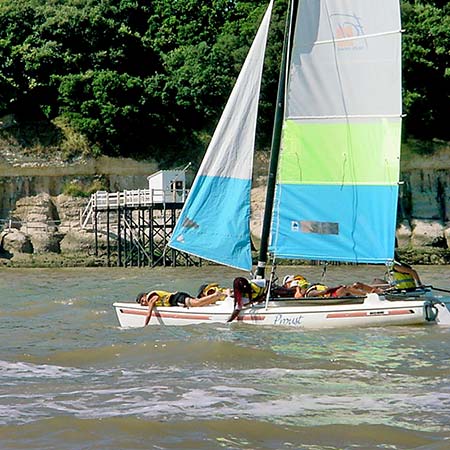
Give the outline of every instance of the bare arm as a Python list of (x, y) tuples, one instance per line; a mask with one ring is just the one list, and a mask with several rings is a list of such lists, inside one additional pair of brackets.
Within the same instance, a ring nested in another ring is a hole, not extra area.
[(147, 326), (151, 319), (152, 313), (155, 305), (158, 299), (156, 298), (149, 301), (148, 306), (148, 310), (145, 321), (144, 326)]

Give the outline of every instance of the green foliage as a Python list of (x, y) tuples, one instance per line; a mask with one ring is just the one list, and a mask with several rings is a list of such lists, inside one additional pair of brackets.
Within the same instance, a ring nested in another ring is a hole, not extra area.
[(74, 197), (79, 197), (84, 198), (89, 197), (89, 195), (84, 189), (84, 188), (79, 185), (75, 183), (68, 183), (63, 186), (62, 192), (66, 195)]
[[(108, 154), (157, 159), (164, 166), (188, 159), (197, 160), (204, 147), (205, 136), (211, 134), (234, 83), (267, 5), (267, 0), (72, 0), (1, 0), (0, 5), (0, 115), (14, 114), (18, 121), (54, 121), (65, 137), (61, 148), (68, 157), (81, 153)], [(402, 0), (404, 35), (404, 101), (406, 137), (450, 139), (450, 129), (446, 124), (446, 109), (449, 103), (450, 51), (450, 6), (446, 1)], [(277, 83), (287, 0), (276, 0), (267, 50), (260, 105), (261, 116), (258, 129), (258, 146), (269, 146)]]
[[(0, 54), (3, 61), (0, 72), (0, 113), (14, 113), (19, 120), (32, 120), (64, 118), (73, 132), (86, 136), (94, 152), (128, 156), (154, 157), (159, 160), (175, 162), (183, 157), (187, 147), (193, 149), (200, 145), (198, 136), (215, 121), (237, 74), (236, 60), (228, 69), (229, 60), (221, 59), (222, 43), (218, 52), (213, 48), (220, 37), (224, 27), (230, 20), (246, 18), (234, 0), (182, 0), (171, 2), (164, 0), (147, 1), (143, 0), (55, 0), (51, 1), (29, 0), (4, 0), (0, 5)], [(72, 154), (75, 150), (67, 148), (67, 153)], [(232, 54), (229, 47), (225, 54)]]
[(63, 116), (60, 116), (55, 118), (52, 122), (62, 134), (62, 138), (60, 140), (60, 148), (64, 155), (65, 159), (69, 160), (74, 157), (79, 155), (88, 156), (100, 156), (98, 155), (93, 155), (89, 142), (84, 134), (82, 134), (74, 129), (68, 118)]
[(74, 180), (69, 182), (64, 185), (62, 190), (64, 194), (74, 197), (79, 197), (84, 198), (89, 197), (94, 193), (98, 191), (107, 190), (107, 185), (105, 184), (105, 180), (100, 177), (93, 180)]
[(402, 5), (402, 14), (403, 26), (406, 30), (403, 42), (404, 110), (406, 114), (405, 125), (406, 136), (424, 139), (440, 138), (446, 140), (450, 140), (450, 130), (447, 117), (450, 99), (450, 3), (441, 1), (425, 1), (403, 0)]

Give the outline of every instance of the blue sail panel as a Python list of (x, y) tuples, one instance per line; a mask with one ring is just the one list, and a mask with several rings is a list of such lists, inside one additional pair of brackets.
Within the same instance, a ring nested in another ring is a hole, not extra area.
[(297, 185), (283, 184), (278, 186), (272, 227), (277, 229), (277, 234), (273, 236), (270, 250), (278, 258), (371, 263), (383, 263), (393, 258), (398, 190), (398, 186), (375, 186)]
[(250, 206), (247, 200), (250, 195), (251, 183), (249, 179), (242, 179), (219, 177), (201, 176), (196, 178), (196, 182), (191, 191), (187, 202), (179, 218), (170, 243), (172, 248), (202, 257), (209, 260), (240, 269), (250, 271), (252, 266), (249, 218), (250, 220)]

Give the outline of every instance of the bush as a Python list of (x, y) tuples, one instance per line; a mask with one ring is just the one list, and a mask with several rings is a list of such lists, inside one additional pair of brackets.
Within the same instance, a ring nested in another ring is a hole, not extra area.
[(107, 186), (106, 181), (102, 178), (98, 178), (85, 182), (78, 180), (73, 180), (65, 184), (62, 190), (64, 194), (74, 197), (86, 198), (98, 191), (102, 191), (107, 190)]

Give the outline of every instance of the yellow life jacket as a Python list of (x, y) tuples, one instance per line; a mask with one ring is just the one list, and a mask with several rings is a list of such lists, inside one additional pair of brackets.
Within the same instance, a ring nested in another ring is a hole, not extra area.
[[(309, 286), (309, 282), (306, 279), (306, 278), (301, 275), (295, 275), (293, 281), (296, 281), (298, 286), (302, 289), (306, 288)], [(292, 285), (292, 280), (290, 284)]]
[(203, 288), (199, 294), (199, 296), (205, 296), (210, 295), (213, 293), (218, 293), (216, 292), (224, 293), (227, 289), (220, 286), (219, 285), (218, 283), (210, 283)]
[(287, 288), (298, 286), (301, 288), (305, 288), (309, 286), (309, 282), (302, 275), (298, 275), (292, 276), (293, 275), (289, 275), (284, 278), (283, 282), (283, 286)]
[(317, 291), (322, 292), (327, 290), (328, 288), (329, 287), (323, 284), (317, 283), (312, 285), (306, 290), (305, 295), (305, 296), (309, 296), (313, 291)]
[(389, 273), (393, 280), (393, 286), (397, 289), (404, 289), (415, 288), (416, 284), (414, 278), (409, 274), (398, 272), (394, 270), (393, 270)]
[(148, 295), (149, 300), (151, 296), (151, 294), (157, 294), (159, 298), (155, 304), (157, 306), (171, 306), (169, 301), (171, 296), (172, 296), (172, 293), (165, 291), (151, 291)]
[(264, 285), (260, 285), (253, 281), (250, 281), (250, 285), (252, 290), (252, 301), (259, 299), (264, 296), (265, 292), (265, 287)]

